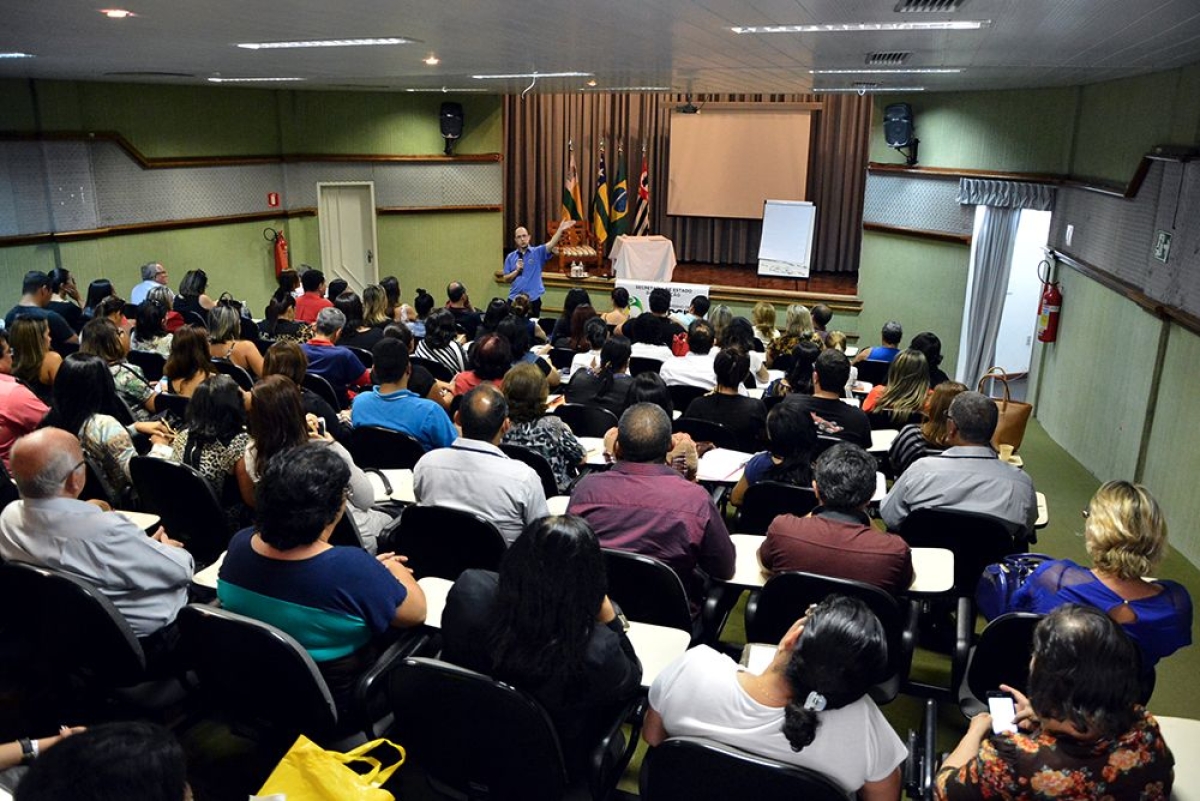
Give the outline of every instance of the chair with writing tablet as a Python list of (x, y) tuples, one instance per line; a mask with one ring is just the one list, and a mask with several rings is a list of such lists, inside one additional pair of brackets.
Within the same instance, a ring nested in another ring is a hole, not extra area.
[(717, 448), (736, 450), (743, 450), (741, 442), (736, 432), (720, 423), (704, 419), (684, 416), (673, 421), (673, 432), (678, 433), (686, 433), (696, 442), (710, 442)]
[(244, 368), (227, 359), (216, 358), (211, 360), (218, 373), (230, 376), (242, 390), (249, 392), (253, 389), (255, 381), (252, 375)]
[(375, 426), (357, 426), (352, 430), (348, 448), (356, 465), (363, 469), (412, 469), (426, 451), (416, 439), (405, 433)]
[(549, 461), (541, 454), (527, 447), (520, 445), (503, 443), (499, 446), (503, 453), (513, 459), (521, 462), (533, 468), (542, 484), (544, 494), (548, 498), (558, 495), (557, 480)]
[(330, 382), (322, 376), (312, 373), (306, 373), (302, 380), (302, 386), (317, 395), (328, 404), (333, 410), (341, 410), (345, 405), (344, 400), (340, 398)]
[(147, 381), (151, 383), (159, 381), (162, 377), (165, 364), (165, 359), (160, 353), (140, 350), (130, 350), (126, 356), (129, 363), (140, 368)]
[(572, 348), (558, 347), (553, 347), (549, 354), (549, 359), (554, 368), (561, 371), (570, 367), (573, 362), (576, 353)]
[(605, 547), (602, 551), (605, 562), (609, 597), (618, 605), (629, 620), (693, 632), (689, 602), (682, 582), (674, 570), (661, 561), (645, 555)]
[(857, 363), (858, 375), (858, 381), (865, 382), (874, 385), (886, 384), (891, 363), (886, 361), (868, 359), (864, 361)]
[(447, 507), (418, 505), (406, 508), (393, 538), (394, 551), (408, 557), (408, 564), (418, 579), (431, 576), (454, 581), (466, 569), (479, 569), (497, 571), (507, 546), (498, 529), (489, 521), (473, 513)]
[(435, 360), (418, 357), (410, 357), (410, 362), (413, 367), (421, 366), (428, 370), (435, 379), (440, 381), (451, 382), (454, 380), (454, 372), (442, 363)]
[(618, 422), (617, 417), (611, 412), (600, 407), (584, 404), (564, 403), (554, 409), (552, 413), (562, 419), (577, 437), (604, 437), (608, 430), (617, 426)]
[(188, 465), (149, 456), (137, 456), (130, 460), (129, 469), (132, 482), (144, 510), (159, 516), (163, 526), (171, 537), (182, 542), (194, 558), (198, 568), (215, 562), (226, 549), (233, 532), (217, 493), (204, 476)]
[(701, 387), (682, 385), (668, 385), (668, 392), (671, 398), (673, 408), (682, 412), (687, 409), (688, 405), (694, 400), (710, 392), (712, 390)]
[(772, 521), (781, 514), (806, 515), (818, 505), (815, 493), (811, 487), (803, 487), (776, 481), (762, 481), (750, 486), (747, 490), (737, 516), (734, 528), (737, 533), (752, 534), (765, 534)]
[(661, 367), (663, 363), (662, 360), (646, 357), (632, 356), (629, 361), (629, 375), (636, 376), (645, 372), (659, 373)]
[(1027, 693), (1030, 660), (1032, 655), (1034, 630), (1044, 615), (1022, 612), (1014, 612), (1001, 615), (988, 623), (971, 650), (961, 685), (957, 688), (959, 708), (968, 719), (979, 713), (988, 711), (986, 698), (989, 691), (999, 690), (1001, 683)]

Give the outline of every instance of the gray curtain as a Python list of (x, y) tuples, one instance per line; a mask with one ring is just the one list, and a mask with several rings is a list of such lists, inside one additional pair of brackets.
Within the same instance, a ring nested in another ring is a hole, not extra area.
[(956, 375), (956, 379), (974, 389), (981, 375), (989, 369), (995, 356), (997, 336), (1004, 308), (1020, 214), (1020, 209), (987, 206), (974, 238), (971, 268), (971, 280), (967, 308), (968, 312)]
[(1054, 199), (1054, 188), (1049, 185), (999, 180), (960, 178), (958, 202), (963, 205), (981, 205), (985, 206), (1046, 211), (1052, 210)]

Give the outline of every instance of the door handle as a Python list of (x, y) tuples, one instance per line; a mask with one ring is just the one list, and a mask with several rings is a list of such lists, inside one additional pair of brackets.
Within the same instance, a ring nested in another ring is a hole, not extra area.
[(373, 251), (369, 249), (367, 252), (367, 263), (369, 264), (373, 262)]

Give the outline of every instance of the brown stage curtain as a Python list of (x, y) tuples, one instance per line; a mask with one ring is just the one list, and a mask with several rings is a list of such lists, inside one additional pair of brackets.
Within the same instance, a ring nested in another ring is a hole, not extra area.
[[(667, 216), (665, 196), (669, 150), (669, 115), (674, 107), (686, 101), (682, 95), (618, 93), (581, 93), (518, 96), (507, 96), (504, 103), (505, 215), (506, 246), (510, 246), (511, 231), (519, 225), (529, 225), (535, 239), (545, 235), (545, 224), (559, 215), (568, 158), (568, 140), (573, 142), (584, 207), (589, 209), (594, 191), (600, 141), (604, 139), (609, 181), (615, 180), (619, 147), (624, 147), (629, 191), (628, 211), (631, 228), (637, 206), (637, 187), (643, 144), (649, 161), (651, 204), (650, 230), (673, 240), (679, 261), (718, 264), (753, 264), (761, 232), (761, 221)], [(824, 106), (814, 117), (809, 176), (809, 197), (818, 207), (814, 246), (813, 271), (858, 272), (862, 219), (872, 106), (870, 98), (854, 95), (797, 95), (727, 95), (693, 96), (693, 102), (820, 102)]]

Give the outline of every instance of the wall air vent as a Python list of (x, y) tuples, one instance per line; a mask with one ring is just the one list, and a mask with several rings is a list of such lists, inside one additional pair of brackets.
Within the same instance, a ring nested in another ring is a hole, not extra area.
[(865, 63), (869, 66), (896, 67), (904, 65), (912, 54), (911, 52), (895, 51), (890, 52), (876, 52), (868, 54)]
[(949, 13), (958, 11), (965, 0), (899, 0), (893, 11), (904, 13), (913, 12), (926, 13)]

